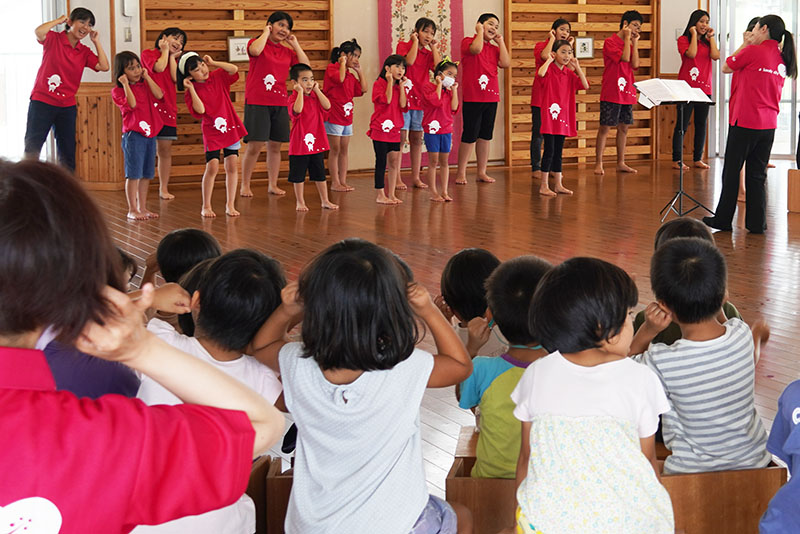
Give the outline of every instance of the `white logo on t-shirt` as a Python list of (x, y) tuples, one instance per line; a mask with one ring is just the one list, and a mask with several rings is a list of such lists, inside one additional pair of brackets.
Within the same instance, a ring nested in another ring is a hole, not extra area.
[(40, 497), (30, 497), (10, 503), (0, 509), (0, 532), (9, 534), (13, 533), (40, 534), (58, 534), (62, 523), (62, 516), (58, 508), (50, 500)]
[(265, 85), (267, 91), (272, 91), (272, 88), (276, 82), (276, 78), (271, 74), (267, 74), (263, 79), (263, 81)]
[(348, 102), (343, 105), (344, 114), (346, 117), (350, 115), (353, 109), (353, 104), (352, 102)]
[(139, 126), (144, 133), (146, 137), (150, 137), (151, 133), (151, 129), (149, 124), (148, 123), (144, 121), (139, 121)]
[(782, 63), (778, 65), (778, 71), (779, 75), (783, 78), (786, 78), (786, 68), (785, 64)]
[(391, 131), (394, 127), (394, 123), (389, 119), (385, 119), (381, 125), (382, 130), (387, 133)]
[(413, 87), (413, 83), (411, 79), (406, 79), (406, 82), (404, 83), (404, 87), (406, 91), (406, 94), (409, 94)]
[(481, 90), (486, 90), (488, 85), (489, 79), (487, 75), (483, 74), (478, 78), (478, 82), (480, 86)]
[(49, 92), (54, 92), (62, 83), (61, 77), (57, 74), (52, 74), (47, 80)]
[(620, 92), (624, 92), (627, 84), (627, 80), (623, 77), (619, 77), (617, 84)]
[(792, 414), (792, 419), (794, 424), (797, 425), (800, 421), (800, 407), (796, 407), (798, 408), (795, 408)]
[(315, 136), (311, 133), (307, 133), (304, 137), (304, 142), (310, 152), (314, 150)]
[(693, 67), (689, 72), (690, 78), (691, 76), (692, 81), (697, 81), (700, 72), (698, 68), (697, 67)]
[(225, 133), (228, 131), (227, 126), (227, 122), (225, 118), (221, 117), (217, 117), (215, 120), (214, 124), (214, 128), (221, 132), (221, 133)]
[(437, 134), (441, 127), (440, 123), (436, 120), (432, 120), (429, 124), (429, 133), (432, 134)]
[(552, 120), (556, 120), (561, 112), (561, 108), (559, 104), (557, 103), (552, 103), (550, 107), (549, 108), (549, 112), (552, 118)]

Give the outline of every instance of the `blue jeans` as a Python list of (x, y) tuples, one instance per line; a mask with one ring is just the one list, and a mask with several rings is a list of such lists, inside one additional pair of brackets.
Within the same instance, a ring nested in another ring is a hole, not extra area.
[(39, 157), (40, 152), (50, 130), (54, 129), (58, 158), (59, 163), (71, 171), (75, 171), (76, 128), (77, 106), (59, 107), (31, 99), (29, 106), (25, 139), (25, 154), (29, 157)]

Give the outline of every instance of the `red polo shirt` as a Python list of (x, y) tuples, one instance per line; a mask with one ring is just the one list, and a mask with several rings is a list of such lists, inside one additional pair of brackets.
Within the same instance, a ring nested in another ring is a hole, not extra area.
[(700, 88), (707, 96), (712, 94), (711, 86), (712, 82), (712, 60), (710, 54), (710, 45), (704, 42), (698, 38), (697, 55), (693, 58), (689, 58), (685, 54), (689, 47), (691, 41), (685, 36), (681, 36), (677, 42), (678, 50), (682, 61), (679, 73), (678, 79), (686, 81), (691, 87)]
[(291, 66), (298, 63), (298, 57), (293, 49), (280, 43), (276, 43), (268, 39), (262, 53), (257, 56), (251, 55), (249, 51), (251, 45), (255, 39), (248, 41), (247, 46), (249, 61), (249, 71), (246, 77), (245, 100), (247, 104), (275, 106), (286, 106), (288, 101), (286, 84)]
[(374, 111), (371, 117), (368, 135), (372, 140), (393, 143), (400, 142), (401, 136), (400, 131), (403, 125), (403, 113), (408, 108), (401, 108), (399, 100), (399, 84), (393, 86), (392, 100), (387, 104), (386, 94), (387, 82), (385, 78), (381, 77), (373, 84), (372, 93), (372, 99), (374, 106)]
[(558, 135), (573, 137), (577, 135), (576, 128), (576, 100), (575, 95), (577, 91), (583, 89), (580, 79), (569, 67), (559, 68), (555, 63), (551, 63), (544, 78), (540, 77), (541, 99), (541, 133), (545, 134)]
[[(634, 83), (633, 67), (631, 61), (622, 61), (624, 42), (616, 33), (604, 41), (603, 49), (604, 71), (602, 76), (601, 101), (627, 105), (635, 104), (637, 100), (637, 93)], [(631, 43), (631, 60), (633, 56), (633, 47)]]
[(205, 151), (213, 151), (228, 147), (234, 144), (248, 133), (235, 110), (230, 98), (230, 86), (240, 78), (238, 73), (229, 75), (222, 69), (217, 69), (210, 73), (209, 78), (203, 83), (193, 82), (198, 97), (202, 100), (205, 107), (205, 114), (201, 115), (196, 113), (193, 108), (191, 95), (188, 90), (184, 93), (185, 101), (192, 116), (202, 120), (201, 126)]
[(457, 111), (452, 111), (451, 105), (452, 97), (452, 92), (448, 89), (442, 88), (441, 97), (437, 96), (436, 90), (437, 85), (428, 81), (421, 89), (423, 96), (422, 102), (423, 108), (423, 129), (424, 133), (433, 134), (451, 134), (453, 130), (454, 115)]
[(157, 524), (179, 517), (201, 513), (234, 503), (246, 489), (250, 471), (254, 433), (245, 413), (192, 405), (148, 407), (140, 401), (116, 395), (105, 395), (96, 400), (78, 398), (67, 391), (57, 391), (43, 353), (39, 351), (0, 347), (0, 434), (3, 438), (3, 451), (0, 455), (0, 470), (4, 483), (0, 485), (0, 504), (6, 520), (12, 522), (1, 526), (11, 532), (58, 532), (62, 534), (127, 533), (138, 524)]
[[(430, 82), (430, 73), (434, 68), (433, 55), (430, 50), (420, 45), (418, 48), (417, 58), (413, 64), (407, 65), (406, 70), (406, 77), (410, 80), (412, 85), (408, 94), (408, 109), (413, 110), (422, 110), (422, 95), (421, 88), (425, 83)], [(396, 53), (405, 57), (408, 53), (412, 45), (411, 41), (399, 41), (396, 47)]]
[(289, 99), (288, 109), (291, 120), (289, 155), (307, 155), (319, 153), (329, 150), (328, 138), (323, 124), (329, 112), (324, 110), (316, 94), (312, 91), (309, 95), (304, 95), (303, 102), (303, 109), (301, 113), (296, 113), (293, 108), (297, 98), (297, 93), (293, 92)]
[(143, 78), (139, 83), (130, 84), (130, 88), (136, 100), (136, 108), (131, 108), (128, 104), (124, 88), (120, 87), (114, 87), (111, 92), (113, 100), (122, 112), (123, 132), (135, 131), (149, 138), (155, 137), (163, 127), (162, 113), (156, 108), (163, 100), (157, 100)]
[(333, 124), (347, 126), (353, 124), (353, 98), (362, 96), (363, 92), (361, 88), (361, 84), (357, 77), (349, 71), (346, 73), (344, 82), (340, 82), (339, 67), (339, 62), (331, 63), (327, 66), (324, 79), (323, 92), (331, 102), (331, 107), (327, 121)]
[(161, 56), (161, 51), (157, 49), (147, 49), (142, 51), (141, 58), (141, 65), (148, 70), (152, 79), (157, 83), (164, 93), (164, 97), (162, 101), (157, 101), (159, 111), (164, 125), (175, 127), (177, 124), (177, 91), (176, 84), (173, 80), (170, 72), (169, 63), (163, 72), (155, 72), (154, 65)]
[(725, 62), (734, 72), (737, 77), (736, 97), (731, 99), (729, 118), (730, 125), (753, 129), (764, 130), (777, 128), (777, 120), (781, 95), (786, 76), (786, 69), (776, 40), (767, 40), (759, 45), (747, 46), (735, 56), (728, 57)]
[(463, 91), (463, 102), (499, 102), (500, 98), (499, 93), (498, 68), (499, 56), (499, 48), (490, 42), (484, 41), (483, 48), (479, 54), (473, 55), (468, 48), (476, 36), (463, 38), (461, 45), (461, 52), (462, 60), (460, 66), (462, 80), (460, 86)]
[(538, 43), (534, 46), (534, 54), (535, 66), (534, 77), (531, 90), (531, 107), (540, 107), (541, 105), (540, 101), (541, 95), (541, 77), (538, 76), (538, 72), (545, 62), (545, 61), (541, 56), (542, 52), (549, 42), (549, 39)]
[(43, 58), (32, 90), (31, 99), (59, 107), (67, 107), (76, 105), (75, 95), (79, 87), (84, 68), (96, 69), (98, 62), (98, 58), (90, 48), (78, 42), (74, 48), (70, 44), (66, 32), (48, 31), (44, 41), (38, 41), (43, 47)]

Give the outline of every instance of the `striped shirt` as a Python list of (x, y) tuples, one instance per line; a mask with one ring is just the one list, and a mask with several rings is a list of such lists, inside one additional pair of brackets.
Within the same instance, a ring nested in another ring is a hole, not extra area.
[(725, 323), (725, 333), (718, 338), (706, 341), (693, 341), (681, 339), (671, 345), (651, 344), (646, 352), (633, 358), (652, 368), (660, 378), (672, 408), (661, 417), (665, 444), (672, 452), (665, 462), (664, 473), (680, 473), (765, 467), (772, 459), (766, 448), (767, 434), (755, 409), (754, 398), (754, 383), (755, 367), (753, 357), (754, 344), (749, 327), (742, 320), (734, 318)]

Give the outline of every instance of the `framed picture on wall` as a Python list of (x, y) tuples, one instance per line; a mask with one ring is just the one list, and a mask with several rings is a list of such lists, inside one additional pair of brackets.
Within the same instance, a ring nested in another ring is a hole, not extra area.
[(249, 59), (247, 51), (247, 44), (251, 37), (243, 36), (230, 36), (227, 38), (228, 42), (228, 62), (241, 62), (248, 61)]
[(575, 49), (574, 54), (577, 59), (589, 59), (593, 58), (594, 48), (593, 41), (593, 37), (577, 37), (575, 40)]

